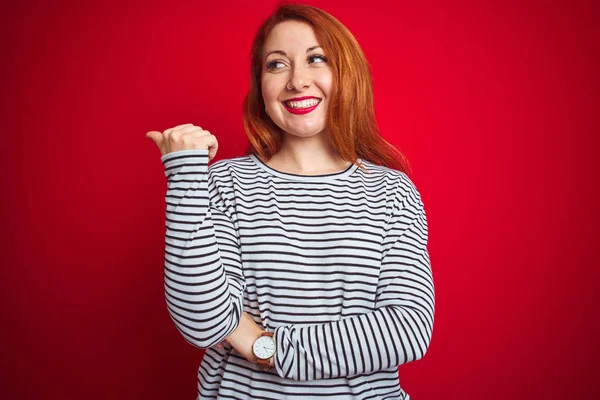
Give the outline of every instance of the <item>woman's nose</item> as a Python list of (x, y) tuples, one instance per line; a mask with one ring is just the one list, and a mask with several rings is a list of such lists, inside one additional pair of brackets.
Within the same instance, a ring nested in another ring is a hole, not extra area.
[(310, 78), (305, 68), (299, 67), (295, 67), (293, 70), (292, 75), (288, 84), (288, 88), (291, 88), (297, 90), (301, 90), (305, 87), (308, 87), (310, 83)]

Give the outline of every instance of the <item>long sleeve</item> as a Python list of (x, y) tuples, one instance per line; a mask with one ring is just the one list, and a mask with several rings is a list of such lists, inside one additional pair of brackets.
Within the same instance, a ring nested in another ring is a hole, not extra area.
[(298, 381), (335, 378), (343, 376), (351, 376), (395, 367), (422, 358), (428, 349), (432, 334), (434, 314), (434, 287), (427, 248), (428, 232), (425, 210), (419, 193), (411, 182), (409, 192), (396, 200), (394, 209), (385, 228), (385, 234), (382, 246), (382, 257), (374, 311), (322, 324), (277, 326), (274, 331), (277, 348), (275, 368), (279, 376)]
[(227, 187), (227, 168), (208, 168), (208, 150), (183, 150), (166, 154), (161, 157), (167, 179), (164, 287), (168, 311), (177, 328), (188, 342), (199, 348), (208, 348), (222, 341), (237, 328), (243, 309), (243, 295), (246, 285), (243, 274), (239, 242), (239, 234), (232, 214), (235, 198)]

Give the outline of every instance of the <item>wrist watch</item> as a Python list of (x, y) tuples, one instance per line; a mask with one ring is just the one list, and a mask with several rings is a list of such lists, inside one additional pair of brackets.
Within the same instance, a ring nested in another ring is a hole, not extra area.
[(276, 351), (276, 343), (274, 337), (274, 333), (264, 331), (254, 342), (252, 348), (256, 363), (266, 371), (271, 367), (269, 364), (270, 358), (274, 356)]

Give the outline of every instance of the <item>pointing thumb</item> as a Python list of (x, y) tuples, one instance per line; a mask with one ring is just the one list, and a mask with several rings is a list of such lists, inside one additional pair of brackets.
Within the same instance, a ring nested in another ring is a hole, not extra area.
[(154, 142), (158, 144), (162, 139), (162, 133), (161, 133), (157, 131), (148, 131), (145, 136), (148, 138), (152, 139)]

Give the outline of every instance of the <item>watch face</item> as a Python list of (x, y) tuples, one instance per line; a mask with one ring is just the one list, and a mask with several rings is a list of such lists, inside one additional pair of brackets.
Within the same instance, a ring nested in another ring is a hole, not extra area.
[(273, 338), (269, 336), (262, 336), (254, 342), (253, 348), (253, 352), (258, 358), (265, 359), (272, 357), (275, 353), (275, 342)]

